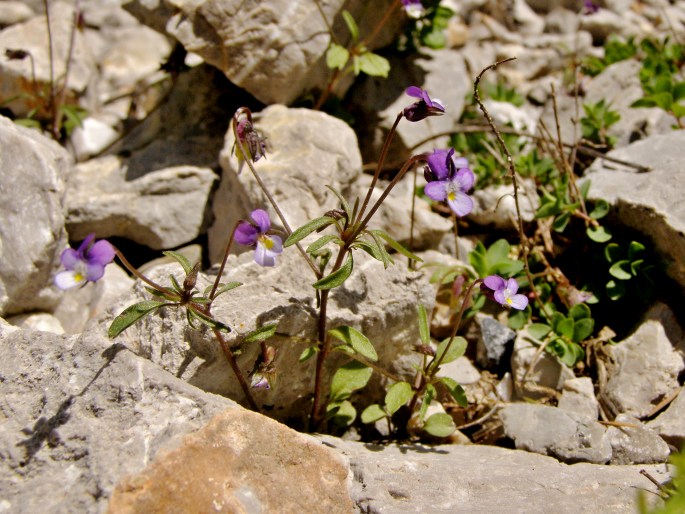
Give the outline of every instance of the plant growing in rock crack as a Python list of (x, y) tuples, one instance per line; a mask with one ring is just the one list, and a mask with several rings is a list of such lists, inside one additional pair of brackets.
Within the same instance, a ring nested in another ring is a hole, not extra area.
[(10, 60), (28, 60), (31, 65), (31, 81), (30, 91), (8, 99), (4, 104), (8, 104), (19, 98), (23, 98), (28, 104), (33, 106), (24, 118), (15, 119), (15, 123), (22, 125), (45, 130), (57, 141), (64, 142), (76, 127), (81, 125), (83, 120), (87, 114), (87, 110), (80, 106), (68, 97), (68, 81), (72, 62), (76, 32), (84, 30), (85, 22), (77, 1), (76, 5), (68, 49), (64, 74), (59, 77), (55, 77), (55, 48), (52, 31), (49, 0), (43, 0), (47, 28), (50, 77), (48, 83), (41, 89), (36, 78), (34, 57), (29, 51), (22, 49), (7, 49), (4, 56)]

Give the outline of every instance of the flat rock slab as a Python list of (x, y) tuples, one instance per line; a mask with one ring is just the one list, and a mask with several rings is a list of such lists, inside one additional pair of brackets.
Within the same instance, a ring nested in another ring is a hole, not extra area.
[(359, 511), (377, 514), (438, 513), (553, 513), (557, 514), (588, 512), (635, 512), (638, 490), (646, 491), (649, 498), (655, 497), (655, 486), (639, 472), (644, 469), (661, 483), (668, 479), (666, 465), (646, 466), (613, 466), (586, 464), (565, 465), (552, 458), (519, 451), (487, 446), (445, 446), (395, 445), (385, 446), (345, 441), (327, 436), (320, 436), (323, 442), (347, 457), (354, 475), (352, 495)]

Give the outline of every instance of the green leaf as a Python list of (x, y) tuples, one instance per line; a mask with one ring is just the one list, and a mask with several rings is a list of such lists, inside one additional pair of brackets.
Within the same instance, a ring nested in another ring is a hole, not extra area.
[(328, 419), (332, 420), (337, 425), (343, 427), (349, 426), (354, 420), (357, 414), (356, 410), (352, 404), (347, 399), (339, 402), (329, 403), (326, 410)]
[(615, 263), (611, 266), (609, 270), (609, 274), (616, 278), (620, 280), (628, 280), (632, 278), (632, 275), (630, 271), (630, 262), (627, 260), (622, 260)]
[(232, 331), (231, 327), (215, 319), (211, 316), (207, 315), (200, 311), (189, 306), (186, 311), (188, 322), (195, 328), (192, 322), (193, 319), (196, 319), (213, 329), (222, 330), (229, 332)]
[(306, 361), (310, 358), (314, 356), (318, 351), (318, 348), (315, 346), (311, 346), (306, 348), (305, 348), (300, 355), (299, 360), (301, 363)]
[(424, 261), (419, 257), (407, 249), (388, 234), (385, 231), (378, 229), (368, 231), (383, 239), (389, 246), (399, 253), (411, 259), (420, 262)]
[(600, 243), (604, 243), (610, 240), (612, 236), (610, 231), (606, 228), (602, 226), (594, 227), (591, 226), (587, 228), (586, 233), (589, 239), (595, 242)]
[(266, 340), (270, 338), (275, 334), (277, 327), (278, 323), (272, 323), (258, 328), (252, 331), (244, 337), (244, 342), (248, 343), (259, 342)]
[(174, 259), (182, 266), (184, 271), (186, 275), (192, 271), (193, 267), (185, 256), (177, 252), (173, 251), (164, 251), (163, 254)]
[(611, 300), (616, 301), (622, 298), (626, 293), (626, 288), (624, 283), (611, 280), (607, 282), (605, 287), (607, 295)]
[(441, 377), (439, 380), (441, 381), (455, 401), (463, 408), (468, 407), (468, 401), (463, 387), (459, 384), (453, 379), (449, 377)]
[(316, 289), (325, 290), (334, 288), (344, 283), (351, 274), (353, 269), (353, 261), (352, 254), (349, 253), (346, 261), (339, 269), (317, 281), (312, 285)]
[(339, 200), (342, 208), (345, 212), (348, 218), (351, 222), (353, 218), (353, 214), (347, 201), (342, 195), (342, 194), (330, 185), (324, 186), (329, 189)]
[(533, 323), (526, 328), (530, 336), (537, 340), (542, 341), (550, 333), (552, 329), (549, 325), (540, 323)]
[(309, 253), (313, 253), (317, 251), (329, 243), (333, 241), (337, 244), (341, 244), (344, 242), (335, 234), (329, 234), (321, 237), (307, 247), (306, 252)]
[(170, 303), (150, 300), (137, 303), (128, 307), (114, 319), (108, 330), (108, 337), (113, 338), (117, 336), (140, 319), (150, 314), (161, 307), (165, 306), (174, 305)]
[(414, 394), (411, 385), (406, 382), (397, 382), (390, 387), (387, 392), (385, 398), (385, 406), (389, 415), (392, 415), (410, 400)]
[[(214, 298), (215, 298), (224, 293), (228, 291), (243, 285), (243, 283), (234, 281), (223, 284), (219, 284), (219, 285), (215, 293)], [(205, 289), (204, 294), (205, 296), (210, 293), (213, 286), (211, 285)]]
[(169, 275), (170, 280), (172, 284), (172, 287), (177, 293), (181, 294), (183, 293), (183, 289), (180, 285), (177, 280), (173, 275)]
[(329, 69), (337, 69), (342, 70), (348, 62), (349, 58), (349, 51), (344, 47), (335, 43), (331, 43), (326, 53), (326, 64)]
[(507, 326), (513, 330), (519, 330), (523, 328), (530, 318), (531, 312), (529, 307), (524, 308), (526, 309), (521, 310), (517, 310), (513, 309), (509, 311)]
[(332, 401), (337, 401), (347, 399), (353, 391), (363, 388), (366, 385), (372, 374), (372, 369), (357, 361), (352, 361), (338, 368), (332, 379), (330, 390), (330, 397)]
[(387, 78), (390, 68), (390, 64), (388, 60), (381, 56), (370, 52), (366, 52), (359, 56), (359, 67), (361, 71), (370, 76), (379, 76), (385, 78)]
[(347, 10), (343, 10), (342, 15), (343, 19), (346, 24), (350, 34), (354, 41), (358, 41), (359, 35), (359, 29), (357, 24), (353, 17)]
[(573, 334), (572, 341), (579, 343), (587, 339), (592, 333), (594, 329), (594, 319), (590, 318), (586, 318), (575, 322), (573, 330)]
[(537, 210), (535, 214), (535, 218), (544, 218), (552, 216), (555, 216), (561, 212), (561, 206), (558, 201), (553, 203), (546, 203), (540, 206)]
[(426, 388), (418, 414), (419, 422), (423, 422), (425, 416), (428, 408), (433, 399), (437, 396), (437, 392), (435, 388), (432, 384), (428, 384)]
[(435, 437), (447, 437), (451, 435), (456, 431), (456, 427), (451, 416), (445, 413), (436, 413), (429, 417), (426, 421), (423, 428), (427, 433)]
[(372, 362), (376, 362), (378, 360), (378, 356), (372, 344), (364, 334), (349, 326), (340, 326), (333, 329), (328, 330), (328, 335), (345, 343), (352, 347), (356, 352)]
[(558, 323), (556, 329), (556, 333), (569, 339), (572, 339), (573, 335), (574, 325), (574, 321), (569, 318), (565, 318)]
[(436, 50), (444, 48), (446, 45), (446, 37), (444, 33), (443, 29), (434, 26), (430, 28), (433, 29), (421, 34), (421, 43), (428, 47)]
[(371, 231), (368, 232), (373, 239), (380, 257), (380, 261), (384, 264), (384, 268), (387, 269), (388, 266), (394, 262), (390, 256), (385, 248), (383, 241), (379, 235)]
[(552, 228), (557, 232), (561, 233), (565, 230), (571, 218), (571, 212), (566, 211), (562, 213), (555, 218), (552, 224)]
[(593, 210), (589, 214), (590, 217), (594, 219), (600, 219), (606, 216), (610, 209), (610, 205), (607, 201), (603, 199), (596, 200)]
[(430, 336), (430, 328), (429, 326), (427, 312), (425, 308), (422, 304), (418, 304), (417, 311), (418, 309), (418, 317), (419, 331), (421, 342), (425, 345), (429, 345), (431, 341)]
[(591, 311), (589, 307), (583, 303), (580, 303), (573, 306), (569, 311), (569, 317), (576, 321), (583, 320), (581, 319), (591, 318)]
[(362, 413), (360, 418), (362, 423), (366, 424), (373, 423), (387, 416), (384, 410), (377, 404), (372, 404), (367, 407)]
[(283, 245), (284, 247), (288, 247), (300, 241), (313, 232), (321, 229), (336, 222), (334, 218), (326, 216), (323, 216), (312, 220), (296, 230), (287, 238)]
[[(467, 343), (466, 339), (460, 336), (455, 336), (441, 363), (441, 365), (454, 361), (465, 354)], [(437, 362), (445, 352), (451, 338), (446, 338), (440, 343), (436, 352), (435, 362)]]
[(685, 82), (678, 82), (678, 83), (674, 85), (672, 93), (674, 101), (678, 101), (685, 98)]
[(605, 247), (604, 251), (604, 255), (606, 259), (609, 263), (612, 263), (620, 260), (623, 253), (621, 246), (615, 243), (611, 243)]
[(646, 250), (645, 246), (637, 241), (633, 241), (629, 244), (628, 253), (628, 260), (635, 260), (635, 257)]

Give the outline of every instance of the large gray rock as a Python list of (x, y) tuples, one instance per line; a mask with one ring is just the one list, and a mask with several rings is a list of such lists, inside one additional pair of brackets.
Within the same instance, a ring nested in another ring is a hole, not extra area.
[(614, 163), (598, 160), (590, 167), (586, 175), (592, 184), (588, 197), (592, 200), (605, 199), (611, 204), (613, 213), (621, 224), (638, 231), (651, 239), (654, 248), (667, 263), (666, 272), (685, 290), (685, 208), (681, 193), (685, 187), (682, 159), (679, 149), (685, 141), (685, 132), (673, 131), (667, 134), (656, 135), (608, 153), (612, 157), (636, 164), (651, 167), (652, 171), (640, 174), (634, 169)]
[(549, 455), (566, 462), (589, 462), (602, 464), (608, 462), (612, 455), (612, 448), (606, 437), (604, 426), (594, 421), (588, 421), (572, 412), (544, 405), (516, 403), (505, 406), (499, 413), (506, 435), (515, 441), (516, 448)]
[[(277, 350), (275, 365), (278, 380), (272, 389), (255, 391), (256, 400), (261, 405), (270, 406), (270, 414), (277, 419), (287, 419), (291, 416), (307, 413), (311, 403), (315, 358), (302, 363), (298, 362), (301, 352), (315, 341), (317, 330), (317, 307), (313, 289), (314, 275), (295, 248), (288, 248), (278, 259), (276, 268), (263, 268), (254, 263), (251, 252), (230, 257), (222, 282), (238, 280), (245, 284), (220, 296), (213, 303), (212, 314), (235, 330), (226, 337), (230, 345), (239, 345), (242, 351), (238, 359), (239, 364), (246, 375), (251, 371), (261, 350), (259, 344), (242, 344), (239, 334), (245, 334), (257, 327), (276, 322), (278, 335), (268, 340)], [(430, 312), (434, 301), (434, 288), (423, 273), (407, 271), (405, 259), (397, 258), (395, 264), (384, 270), (382, 264), (361, 252), (354, 252), (355, 266), (352, 275), (344, 285), (331, 293), (328, 305), (328, 328), (347, 324), (361, 331), (371, 340), (379, 355), (378, 366), (405, 377), (412, 377), (420, 357), (412, 349), (418, 339), (417, 304), (422, 303)], [(243, 394), (221, 350), (210, 331), (188, 329), (182, 309), (166, 309), (126, 330), (118, 339), (139, 355), (145, 356), (174, 374), (205, 390), (242, 400)], [(179, 282), (183, 281), (180, 265), (167, 265), (152, 270), (146, 275), (161, 284), (169, 284), (168, 274), (174, 274)], [(116, 315), (127, 306), (150, 296), (138, 284), (130, 296), (122, 299), (114, 305), (112, 310)], [(374, 375), (365, 398), (381, 395), (378, 378)], [(202, 291), (215, 278), (201, 273), (196, 286)], [(338, 356), (329, 360), (329, 372), (342, 363)], [(108, 324), (112, 316), (102, 317), (102, 323)]]
[[(248, 91), (263, 103), (290, 103), (315, 85), (319, 85), (323, 63), (321, 59), (328, 47), (330, 40), (327, 24), (332, 24), (338, 40), (347, 41), (348, 34), (340, 19), (332, 23), (344, 5), (357, 20), (362, 20), (362, 38), (379, 21), (390, 1), (374, 2), (372, 10), (363, 2), (348, 2), (336, 0), (320, 4), (320, 10), (315, 2), (292, 2), (288, 0), (277, 0), (244, 2), (239, 0), (212, 0), (200, 3), (181, 0), (131, 0), (123, 6), (145, 24), (174, 37), (189, 51), (200, 55), (205, 61), (221, 70), (232, 82)], [(389, 33), (395, 33), (399, 22), (391, 19)], [(375, 41), (368, 47), (373, 48), (380, 41)]]
[(682, 351), (677, 350), (683, 347), (683, 332), (675, 319), (673, 312), (661, 303), (650, 310), (646, 319), (633, 334), (617, 344), (607, 346), (604, 350), (609, 357), (606, 365), (608, 381), (602, 395), (615, 414), (624, 413), (640, 418), (648, 416), (657, 404), (665, 398), (677, 392), (680, 387), (678, 376), (685, 367)]
[[(53, 49), (53, 61), (51, 62), (45, 14), (39, 14), (24, 23), (11, 26), (0, 32), (0, 53), (3, 57), (0, 61), (0, 103), (11, 109), (16, 116), (26, 116), (37, 105), (36, 97), (50, 88), (51, 72), (51, 65), (56, 87), (63, 84), (74, 19), (74, 7), (65, 2), (50, 2), (50, 13)], [(76, 30), (73, 41), (73, 48), (66, 85), (66, 99), (72, 102), (82, 94), (95, 74), (96, 69), (95, 62), (81, 32)], [(7, 49), (28, 51), (34, 59), (10, 60), (4, 57)], [(46, 117), (46, 111), (40, 108), (34, 113), (34, 117)], [(35, 71), (35, 87), (33, 81)]]
[(666, 465), (628, 466), (610, 466), (582, 463), (571, 465), (563, 464), (552, 458), (520, 451), (487, 446), (467, 445), (424, 446), (415, 444), (382, 446), (341, 440), (330, 437), (322, 437), (323, 442), (340, 453), (347, 459), (353, 473), (352, 496), (359, 511), (382, 514), (433, 513), (496, 513), (529, 514), (596, 512), (599, 506), (608, 512), (635, 513), (637, 500), (636, 490), (656, 491), (656, 487), (639, 472), (643, 469), (662, 483), (669, 478)]
[[(290, 226), (294, 230), (308, 221), (321, 216), (326, 212), (339, 206), (339, 202), (326, 185), (333, 187), (342, 193), (352, 205), (354, 200), (350, 198), (351, 186), (361, 172), (361, 160), (355, 134), (344, 122), (327, 114), (306, 109), (289, 109), (279, 104), (267, 108), (255, 117), (255, 126), (267, 136), (267, 157), (256, 162), (255, 167), (261, 178), (284, 214)], [(241, 219), (248, 219), (251, 211), (257, 207), (270, 211), (273, 227), (279, 227), (281, 223), (249, 169), (244, 164), (242, 171), (232, 151), (234, 142), (233, 133), (229, 128), (220, 158), (223, 174), (213, 202), (214, 223), (208, 230), (209, 262), (219, 262), (229, 236), (236, 222)]]
[(0, 477), (1, 503), (7, 511), (20, 513), (43, 512), (103, 512), (116, 484), (123, 476), (142, 471), (160, 450), (175, 448), (180, 442), (180, 436), (199, 429), (215, 414), (236, 405), (229, 400), (203, 392), (171, 376), (150, 362), (135, 356), (122, 345), (109, 341), (102, 335), (92, 332), (80, 337), (17, 330), (0, 336), (0, 344), (4, 357), (0, 363), (0, 374), (3, 378), (3, 397), (0, 419)]
[(640, 464), (665, 462), (670, 454), (669, 446), (656, 432), (646, 427), (638, 420), (626, 414), (621, 414), (613, 420), (619, 425), (610, 426), (607, 430), (607, 436), (612, 448), (611, 464)]
[(63, 198), (65, 177), (73, 165), (70, 158), (64, 149), (35, 130), (19, 127), (6, 118), (0, 116), (0, 210), (3, 214), (3, 221), (0, 226), (0, 315), (7, 315), (33, 310), (52, 310), (59, 298), (59, 291), (52, 286), (51, 274), (59, 267), (59, 256), (67, 244), (64, 226)]
[(653, 420), (646, 424), (648, 427), (656, 431), (663, 439), (676, 448), (682, 448), (685, 441), (685, 394), (682, 388), (674, 401), (669, 405), (667, 409)]
[(94, 232), (101, 238), (115, 236), (127, 238), (154, 249), (173, 248), (193, 240), (205, 231), (210, 193), (217, 178), (212, 169), (189, 166), (181, 166), (153, 171), (138, 178), (129, 178), (127, 165), (118, 157), (109, 156), (79, 164), (68, 177), (66, 201), (67, 209), (67, 228), (72, 239), (81, 240), (89, 233)]

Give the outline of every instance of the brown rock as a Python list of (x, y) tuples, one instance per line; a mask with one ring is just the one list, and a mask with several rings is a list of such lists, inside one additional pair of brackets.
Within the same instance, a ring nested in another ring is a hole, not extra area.
[(294, 431), (277, 422), (250, 411), (231, 409), (215, 416), (203, 429), (187, 436), (181, 446), (160, 456), (141, 474), (125, 479), (116, 487), (109, 504), (109, 514), (138, 513), (226, 513), (309, 512), (348, 513), (353, 511), (353, 504), (349, 494), (348, 471), (341, 458), (317, 441)]

